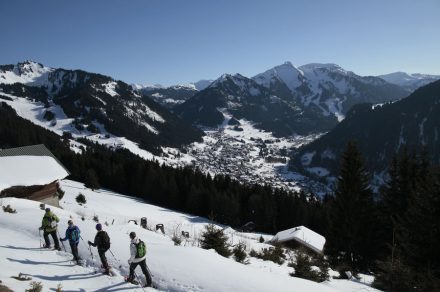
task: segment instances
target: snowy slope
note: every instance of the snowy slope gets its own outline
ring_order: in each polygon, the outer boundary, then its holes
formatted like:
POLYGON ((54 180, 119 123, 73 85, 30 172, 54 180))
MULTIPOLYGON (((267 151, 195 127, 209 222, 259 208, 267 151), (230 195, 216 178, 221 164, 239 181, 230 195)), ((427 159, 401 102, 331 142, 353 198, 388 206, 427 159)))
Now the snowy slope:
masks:
POLYGON ((367 102, 376 103, 398 99, 406 96, 407 92, 401 88, 376 77, 363 77, 346 70, 335 64, 328 64, 312 63, 301 66, 297 68, 289 62, 284 63, 275 67, 253 77, 256 82, 270 90, 272 94, 287 100, 294 100, 299 101, 306 107, 316 108, 323 116, 334 116, 340 121, 344 118, 349 109, 355 104, 367 102))
POLYGON ((39 63, 28 61, 25 62, 16 64, 17 65, 10 65, 0 66, 0 83, 9 84, 17 83, 21 83, 36 86, 44 86, 48 84, 48 79, 49 73, 53 72, 56 69, 46 67, 39 63))
MULTIPOLYGON (((223 258, 211 250, 204 250, 197 247, 196 241, 197 235, 208 222, 206 219, 176 212, 144 203, 138 200, 104 190, 92 191, 77 182, 66 180, 60 184, 66 193, 61 203, 63 209, 51 208, 61 219, 59 230, 64 232, 68 218, 72 218, 81 229, 84 240, 93 239, 95 233, 93 216, 98 216, 101 223, 108 222, 109 226, 104 225, 111 238, 111 248, 116 258, 108 253, 108 259, 117 274, 126 274, 128 270, 129 244, 128 232, 135 231, 147 244, 147 261, 153 276, 153 282, 157 285, 159 290, 170 291, 356 291, 376 291, 365 284, 343 280, 326 282, 321 284, 288 276, 289 268, 260 260, 252 259, 249 265, 238 264, 232 259, 223 258), (127 221, 131 219, 139 220, 143 216, 148 217, 148 226, 153 226, 157 223, 164 223, 166 235, 143 229, 127 221), (174 246, 169 236, 181 230, 190 232, 190 238, 180 246, 174 246), (85 195, 87 202, 83 207, 77 204, 74 199, 80 191, 85 195)), ((109 277, 93 273, 98 265, 96 250, 92 259, 85 243, 80 241, 79 250, 80 256, 87 260, 85 267, 74 266, 69 262, 71 255, 61 252, 40 250, 38 230, 43 213, 39 208, 39 203, 20 199, 4 198, 1 203, 10 205, 17 210, 17 214, 0 213, 0 278, 6 286, 21 292, 29 284, 10 278, 20 272, 31 276, 34 280, 42 282, 46 291, 53 291, 59 282, 65 290, 76 291, 113 291, 130 289, 140 291, 130 284, 123 283, 121 276, 109 277)), ((248 245, 254 248, 264 245, 257 242, 258 234, 240 234, 229 228, 225 232, 235 238, 231 241, 246 240, 248 245)))

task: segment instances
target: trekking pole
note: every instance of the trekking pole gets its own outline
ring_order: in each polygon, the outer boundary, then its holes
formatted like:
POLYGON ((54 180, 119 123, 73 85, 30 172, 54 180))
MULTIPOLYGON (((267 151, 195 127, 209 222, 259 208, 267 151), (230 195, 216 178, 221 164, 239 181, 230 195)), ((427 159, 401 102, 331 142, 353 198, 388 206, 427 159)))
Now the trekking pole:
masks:
MULTIPOLYGON (((61 243, 65 252, 67 252, 63 241, 61 241, 61 243)), ((57 234, 60 239, 61 237, 58 230, 57 229, 57 234)))
POLYGON ((39 236, 40 246, 40 250, 42 248, 42 244, 41 235, 41 231, 39 228, 39 236))
POLYGON ((133 271, 136 278, 139 283, 139 284, 141 287, 142 291, 146 291, 145 290, 141 282, 139 277, 135 271, 133 271))
MULTIPOLYGON (((87 244, 89 250, 92 258, 92 262, 93 260, 94 262, 93 255, 90 245, 87 244)), ((86 244, 81 235, 80 236, 81 241, 82 240, 84 244, 86 244)))
POLYGON ((118 260, 110 249, 109 250, 109 251, 113 257, 118 263, 119 261, 119 268, 123 267, 122 266, 122 265, 120 261, 121 260, 118 260))

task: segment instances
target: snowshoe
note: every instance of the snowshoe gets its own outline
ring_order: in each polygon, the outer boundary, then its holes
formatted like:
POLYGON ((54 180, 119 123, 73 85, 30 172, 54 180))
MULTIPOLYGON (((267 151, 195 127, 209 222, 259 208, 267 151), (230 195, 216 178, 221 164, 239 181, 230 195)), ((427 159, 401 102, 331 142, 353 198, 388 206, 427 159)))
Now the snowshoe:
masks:
POLYGON ((128 276, 125 276, 124 279, 124 281, 130 283, 134 285, 140 285, 138 281, 134 279, 132 280, 129 279, 128 276))

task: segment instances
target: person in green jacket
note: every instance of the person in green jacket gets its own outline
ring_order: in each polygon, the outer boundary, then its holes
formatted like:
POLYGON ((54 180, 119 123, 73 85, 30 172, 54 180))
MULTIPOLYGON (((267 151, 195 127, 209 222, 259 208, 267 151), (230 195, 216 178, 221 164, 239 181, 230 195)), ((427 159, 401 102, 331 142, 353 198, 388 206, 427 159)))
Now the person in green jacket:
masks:
POLYGON ((55 214, 51 212, 50 208, 46 208, 45 210, 45 214, 42 220, 42 224, 40 228, 39 229, 44 231, 43 237, 44 236, 45 243, 44 247, 46 248, 50 248, 51 246, 49 238, 50 234, 53 239, 56 251, 57 250, 61 250, 59 243, 59 241, 57 235, 57 228, 59 220, 59 219, 55 214))

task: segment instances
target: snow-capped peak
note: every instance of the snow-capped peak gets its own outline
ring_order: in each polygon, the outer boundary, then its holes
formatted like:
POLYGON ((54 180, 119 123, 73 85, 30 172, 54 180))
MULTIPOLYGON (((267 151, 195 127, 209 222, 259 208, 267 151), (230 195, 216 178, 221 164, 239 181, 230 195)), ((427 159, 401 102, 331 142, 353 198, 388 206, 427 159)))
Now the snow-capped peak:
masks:
POLYGON ((309 73, 313 71, 319 70, 323 70, 340 73, 341 74, 348 75, 352 73, 348 71, 347 71, 338 65, 333 63, 312 63, 304 65, 303 65, 298 68, 306 73, 309 73))
POLYGON ((40 63, 32 61, 24 61, 26 62, 21 62, 14 65, 8 65, 0 67, 0 83, 8 84, 19 83, 37 85, 47 85, 48 76, 50 72, 54 71, 54 68, 46 67, 40 63))
POLYGON ((262 85, 267 88, 269 88, 271 83, 277 80, 284 82, 289 89, 293 92, 296 88, 302 84, 303 72, 296 67, 291 63, 291 62, 287 61, 282 64, 275 67, 253 77, 253 78, 258 84, 262 85))
POLYGON ((200 91, 208 87, 214 80, 200 80, 198 81, 190 84, 194 85, 195 89, 199 91, 200 91))

